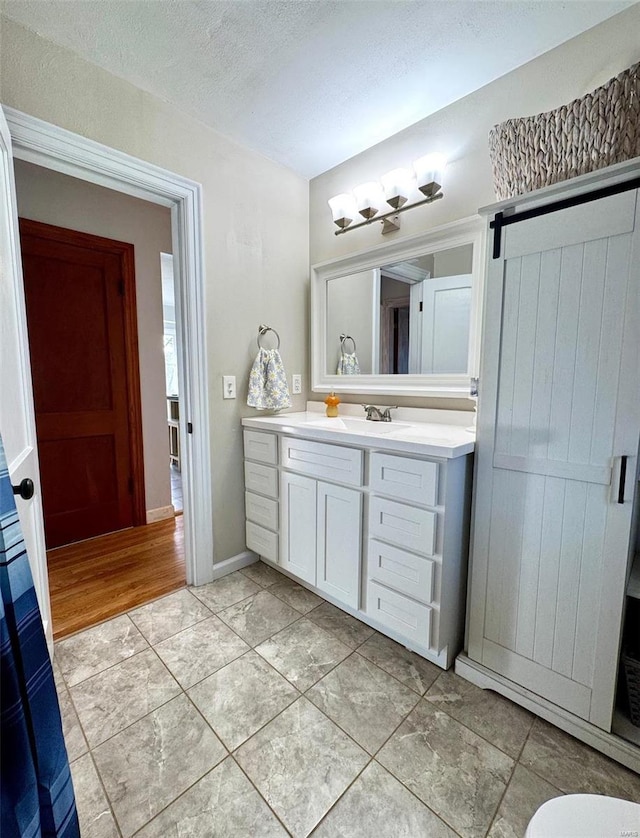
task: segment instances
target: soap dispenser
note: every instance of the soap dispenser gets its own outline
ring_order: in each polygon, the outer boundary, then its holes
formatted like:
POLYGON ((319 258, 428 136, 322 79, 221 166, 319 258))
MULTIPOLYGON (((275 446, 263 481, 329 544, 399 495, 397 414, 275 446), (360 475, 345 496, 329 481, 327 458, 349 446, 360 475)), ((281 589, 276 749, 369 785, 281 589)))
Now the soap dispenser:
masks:
POLYGON ((341 400, 332 391, 327 397, 324 402, 326 406, 326 416, 332 418, 338 417, 338 406, 341 400))

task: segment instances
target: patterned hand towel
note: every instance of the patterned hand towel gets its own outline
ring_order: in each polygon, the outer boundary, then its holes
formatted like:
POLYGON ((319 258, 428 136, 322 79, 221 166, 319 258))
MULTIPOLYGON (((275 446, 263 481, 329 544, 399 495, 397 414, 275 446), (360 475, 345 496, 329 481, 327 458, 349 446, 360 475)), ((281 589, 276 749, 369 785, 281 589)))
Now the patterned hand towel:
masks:
POLYGON ((279 409, 291 407, 291 401, 282 359, 278 350, 260 348, 252 367, 250 374, 247 404, 258 409, 279 409))
POLYGON ((355 353, 350 354, 342 352, 341 354, 337 369, 337 375, 360 375, 360 368, 358 359, 355 353))

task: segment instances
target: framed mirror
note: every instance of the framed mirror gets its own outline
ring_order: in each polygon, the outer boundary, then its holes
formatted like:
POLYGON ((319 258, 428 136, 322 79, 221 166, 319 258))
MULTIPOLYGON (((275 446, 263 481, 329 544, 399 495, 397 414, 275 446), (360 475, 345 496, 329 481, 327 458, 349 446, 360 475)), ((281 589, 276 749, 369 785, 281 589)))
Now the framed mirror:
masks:
POLYGON ((456 398, 469 396, 470 377, 477 376, 484 263, 484 223, 478 216, 436 228, 425 233, 313 266, 311 279, 312 391, 392 395, 415 395, 456 398))

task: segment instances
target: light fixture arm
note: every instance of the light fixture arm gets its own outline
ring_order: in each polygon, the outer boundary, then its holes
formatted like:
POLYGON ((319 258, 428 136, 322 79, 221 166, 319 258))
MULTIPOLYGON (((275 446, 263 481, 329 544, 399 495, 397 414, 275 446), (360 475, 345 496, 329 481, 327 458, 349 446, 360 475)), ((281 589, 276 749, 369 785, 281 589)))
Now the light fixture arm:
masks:
POLYGON ((436 194, 415 202, 406 204, 397 209, 393 209, 388 212, 349 226, 334 231, 334 235, 340 235, 364 226, 370 225, 377 221, 383 221, 388 218, 398 215, 410 209, 423 205, 429 204, 439 199, 443 198, 443 192, 441 191, 436 194))

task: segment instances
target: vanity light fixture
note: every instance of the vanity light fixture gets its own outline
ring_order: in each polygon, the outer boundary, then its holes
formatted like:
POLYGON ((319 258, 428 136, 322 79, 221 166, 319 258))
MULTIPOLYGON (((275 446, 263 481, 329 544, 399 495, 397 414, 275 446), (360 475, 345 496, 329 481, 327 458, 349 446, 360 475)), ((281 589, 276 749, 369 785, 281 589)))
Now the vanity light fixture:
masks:
POLYGON ((331 198, 328 202, 332 212, 333 220, 339 229, 335 231, 335 236, 366 225, 374 221, 382 221, 382 234, 398 230, 400 226, 399 214, 415 207, 430 203, 443 197, 442 188, 444 170, 447 162, 445 155, 433 152, 414 161, 413 172, 403 168, 394 169, 381 177, 380 182, 368 182, 355 187, 352 193, 342 193, 331 198), (407 204, 411 194, 416 188, 425 197, 407 204), (358 212, 365 220, 353 225, 352 223, 358 212), (379 214, 385 203, 393 209, 385 213, 379 214))

